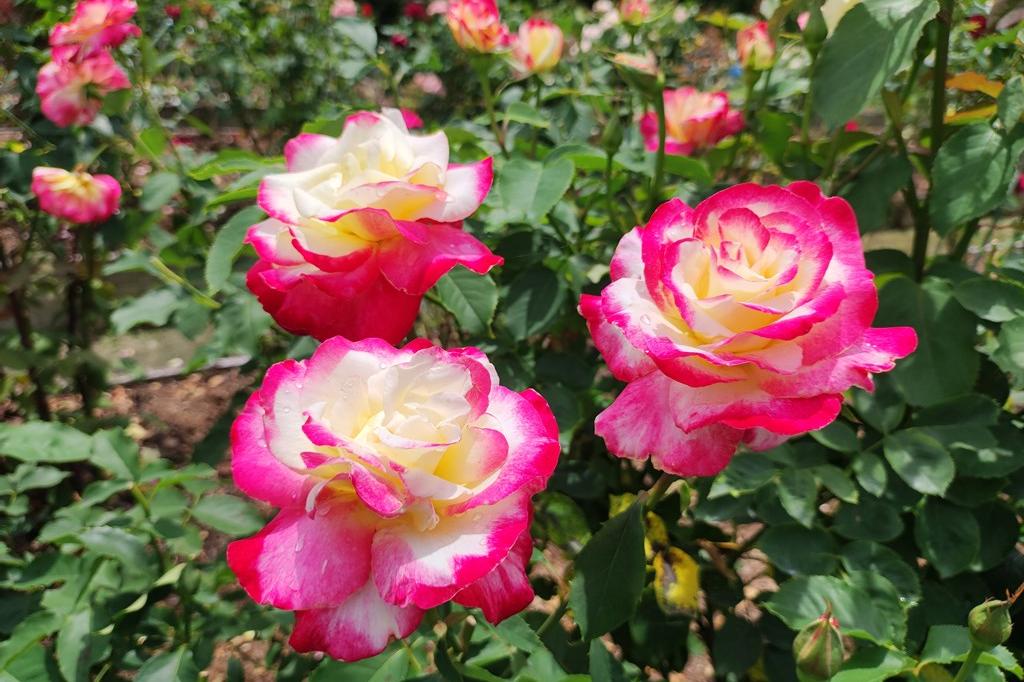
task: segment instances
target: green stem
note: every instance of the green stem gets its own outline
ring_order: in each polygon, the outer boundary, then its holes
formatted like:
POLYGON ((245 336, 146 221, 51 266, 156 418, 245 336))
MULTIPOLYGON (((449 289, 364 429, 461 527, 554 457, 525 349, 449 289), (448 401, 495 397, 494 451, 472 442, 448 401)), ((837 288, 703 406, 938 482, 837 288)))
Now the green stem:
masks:
POLYGON ((953 682, 964 682, 968 679, 980 656, 983 653, 982 649, 973 644, 966 658, 955 677, 953 682))
MULTIPOLYGON (((96 257, 95 248, 95 231, 93 225, 84 225, 74 230, 76 247, 83 260, 84 272, 81 276, 75 275, 68 292, 69 317, 69 344, 83 351, 87 351, 91 344, 92 292, 92 282, 95 276, 96 257)), ((88 372, 79 367, 76 371, 74 379, 76 387, 82 398, 84 413, 88 416, 92 415, 95 404, 95 392, 88 372)))
POLYGON ((944 132, 944 120, 946 108, 946 97, 945 86, 947 74, 950 37, 954 0, 940 0, 940 8, 937 18, 938 31, 933 76, 933 87, 930 117, 931 121, 931 158, 933 163, 943 142, 944 132))
MULTIPOLYGON (((921 281, 923 277, 926 263, 930 226, 927 211, 918 198, 916 187, 912 176, 903 190, 903 194, 910 210, 914 221, 914 233, 912 251, 916 281, 921 281)), ((892 135, 902 155, 908 163, 912 165, 909 152, 898 124, 890 114, 890 125, 892 135)))
POLYGON ((664 177, 665 153, 667 130, 666 117, 664 101, 664 93, 659 89, 655 96, 655 108, 658 124, 658 148, 656 153, 654 171, 651 181, 646 215, 650 216, 660 202, 660 198, 664 177))
MULTIPOLYGON (((535 109, 540 113, 542 106, 542 81, 538 76, 534 76, 536 84, 535 97, 535 109)), ((531 145, 531 158, 536 159, 537 155, 538 142, 539 138, 539 130, 537 127, 533 127, 531 145)))
POLYGON ((547 630, 555 623, 558 622, 568 609, 568 603, 566 598, 559 597, 558 605, 536 631, 538 638, 542 637, 547 630))
POLYGON ((663 473, 646 494, 642 493, 639 499, 646 507, 652 508, 663 498, 669 487, 676 477, 673 474, 663 473))
POLYGON ((488 115, 490 127, 503 156, 508 157, 508 152, 505 146, 504 137, 497 123, 494 94, 491 86, 489 73, 490 57, 483 55, 473 57, 472 62, 481 85, 486 110, 488 115))
POLYGON ((613 172, 614 153, 606 153, 606 159, 605 172, 606 198, 609 215, 613 224, 619 232, 626 232, 627 228, 623 225, 616 206, 616 200, 613 194, 613 172))
POLYGON ((980 219, 975 219, 968 224, 963 233, 950 254, 952 260, 959 262, 963 260, 968 250, 970 245, 980 226, 980 219))

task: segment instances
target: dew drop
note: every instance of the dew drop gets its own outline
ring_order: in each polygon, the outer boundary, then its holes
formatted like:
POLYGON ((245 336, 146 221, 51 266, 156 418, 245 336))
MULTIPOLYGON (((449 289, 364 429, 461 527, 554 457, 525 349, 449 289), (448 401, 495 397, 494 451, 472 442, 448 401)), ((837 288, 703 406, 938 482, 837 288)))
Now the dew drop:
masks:
POLYGON ((646 325, 650 325, 651 323, 651 318, 647 315, 645 314, 641 316, 640 320, 641 320, 642 324, 646 325))
POLYGON ((295 547, 295 552, 298 553, 302 551, 304 544, 304 537, 301 535, 299 535, 296 540, 295 547))
POLYGON ((321 575, 325 574, 328 563, 328 560, 325 558, 322 563, 321 568, 321 575))

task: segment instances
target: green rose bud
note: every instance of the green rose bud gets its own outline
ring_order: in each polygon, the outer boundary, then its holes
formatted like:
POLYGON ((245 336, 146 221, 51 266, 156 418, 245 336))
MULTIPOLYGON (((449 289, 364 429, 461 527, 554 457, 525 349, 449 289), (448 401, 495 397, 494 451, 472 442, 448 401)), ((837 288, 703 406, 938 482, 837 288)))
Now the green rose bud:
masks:
POLYGON ((828 29, 818 2, 812 2, 808 14, 807 22, 802 31, 803 43, 813 58, 817 55, 828 35, 828 29))
POLYGON ((830 606, 823 615, 816 621, 803 628, 794 639, 793 648, 798 670, 803 679, 818 681, 830 679, 838 672, 843 663, 844 653, 842 640, 838 622, 832 616, 830 606))
POLYGON ((974 645, 987 650, 1004 643, 1010 636, 1012 629, 1012 623, 1009 613, 1011 601, 991 600, 973 608, 968 617, 968 623, 970 638, 974 645))

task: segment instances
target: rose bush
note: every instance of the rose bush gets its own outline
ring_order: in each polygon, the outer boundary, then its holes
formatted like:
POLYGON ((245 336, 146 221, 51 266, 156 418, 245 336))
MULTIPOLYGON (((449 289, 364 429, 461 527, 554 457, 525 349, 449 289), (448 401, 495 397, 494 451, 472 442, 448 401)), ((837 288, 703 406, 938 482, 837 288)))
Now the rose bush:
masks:
POLYGON ((536 4, 518 0, 187 2, 0 0, 3 113, 0 128, 0 681, 471 680, 718 680, 878 682, 901 678, 1001 681, 1023 677, 1024 636, 1012 627, 1024 574, 1019 541, 1024 489, 1024 268, 1019 180, 1024 141, 1023 12, 1011 3, 893 0, 765 3, 623 0, 536 4))
POLYGON ((844 200, 824 197, 816 185, 799 181, 786 187, 741 184, 713 195, 691 209, 677 199, 660 206, 646 226, 632 229, 619 243, 611 266, 612 282, 599 296, 584 296, 579 305, 596 343, 617 378, 630 383, 614 403, 596 418, 595 429, 615 455, 636 459, 650 457, 657 468, 681 476, 710 475, 722 470, 741 441, 757 451, 776 447, 789 437, 826 426, 838 416, 844 391, 855 385, 872 390, 871 373, 892 370, 895 359, 910 355, 917 343, 912 327, 871 328, 879 304, 872 274, 866 269, 854 212, 844 200))

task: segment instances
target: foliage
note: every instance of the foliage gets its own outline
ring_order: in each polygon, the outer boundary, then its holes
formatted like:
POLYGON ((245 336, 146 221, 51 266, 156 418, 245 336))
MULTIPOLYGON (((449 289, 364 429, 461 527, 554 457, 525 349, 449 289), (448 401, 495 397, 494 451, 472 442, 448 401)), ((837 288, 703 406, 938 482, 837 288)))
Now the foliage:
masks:
POLYGON ((4 109, 0 156, 0 285, 10 314, 0 327, 0 627, 0 679, 192 680, 226 657, 221 679, 244 679, 240 644, 264 641, 262 664, 281 680, 515 679, 632 680, 710 665, 721 679, 795 680, 794 636, 831 609, 844 636, 845 662, 834 679, 855 682, 956 672, 970 658, 975 679, 1021 678, 1021 635, 981 652, 966 627, 971 607, 1014 590, 1024 579, 1019 547, 1024 477, 1024 274, 1017 181, 1024 142, 1021 24, 999 25, 996 8, 947 0, 862 0, 824 41, 798 28, 797 16, 817 3, 761 1, 758 6, 778 45, 775 63, 762 73, 733 66, 732 37, 754 17, 685 3, 660 3, 640 28, 609 23, 583 4, 502 2, 503 18, 513 26, 540 10, 564 30, 570 47, 552 73, 519 79, 502 59, 484 60, 481 73, 498 86, 490 103, 471 84, 475 66, 453 43, 441 17, 332 18, 328 2, 183 2, 173 20, 162 3, 140 3, 141 36, 118 49, 134 88, 109 95, 92 125, 59 129, 41 115, 34 88, 50 27, 71 13, 65 2, 17 2, 0 28, 4 109), (386 104, 413 108, 450 138, 455 162, 495 155, 495 187, 466 227, 505 261, 483 278, 456 268, 427 295, 415 332, 448 346, 477 345, 493 359, 506 386, 543 393, 557 416, 563 452, 549 488, 535 497, 534 607, 495 626, 457 605, 436 609, 414 635, 372 659, 350 664, 295 653, 283 644, 291 616, 251 603, 224 562, 225 539, 250 535, 262 526, 266 512, 235 495, 223 459, 238 398, 185 462, 140 444, 134 421, 107 408, 114 375, 143 376, 144 367, 101 359, 97 343, 159 329, 198 341, 186 373, 238 356, 250 376, 287 357, 307 357, 314 345, 280 331, 244 287, 244 271, 255 260, 244 231, 263 214, 252 205, 261 177, 282 167, 282 143, 301 131, 337 134, 347 113, 386 104), (852 203, 881 299, 876 325, 913 325, 919 348, 868 392, 853 388, 836 423, 764 453, 741 452, 715 477, 658 482, 657 472, 610 456, 592 423, 620 389, 594 349, 575 304, 607 283, 612 247, 661 200, 676 196, 691 204, 737 182, 785 183, 806 178, 852 203), (747 116, 745 131, 689 157, 648 153, 635 123, 664 84, 725 91, 747 116), (32 167, 79 165, 117 177, 125 189, 120 212, 102 224, 72 230, 39 210, 29 190, 32 167), (656 54, 661 76, 648 80, 613 66, 610 54, 636 46, 656 54), (416 74, 438 74, 448 95, 429 94, 416 85, 416 74), (974 37, 967 17, 987 13, 989 30, 974 37))

